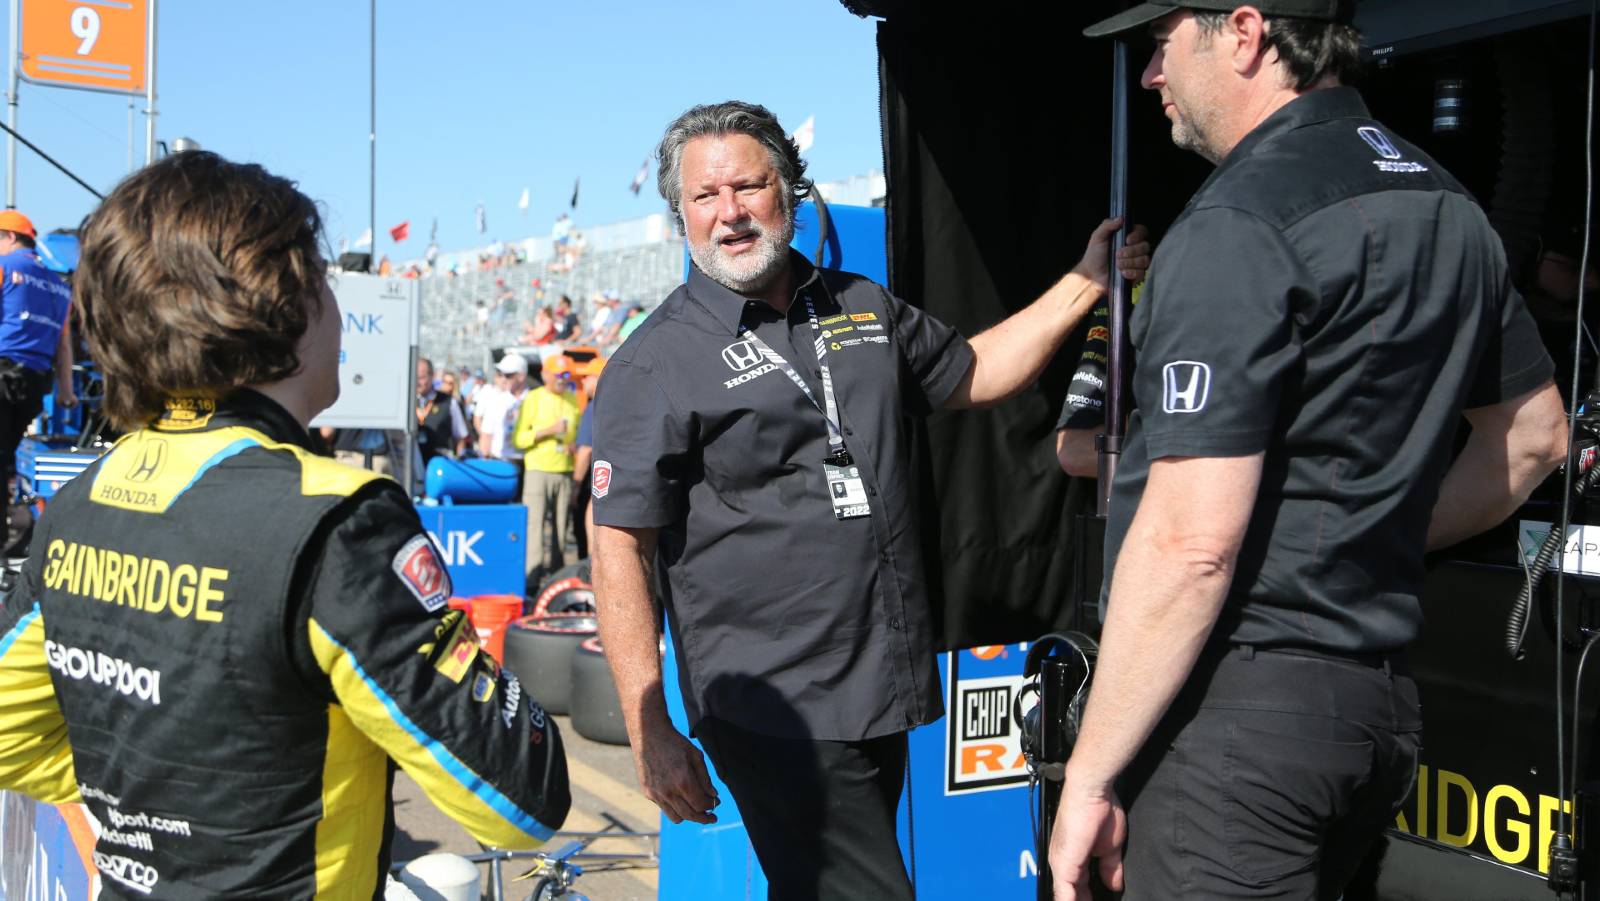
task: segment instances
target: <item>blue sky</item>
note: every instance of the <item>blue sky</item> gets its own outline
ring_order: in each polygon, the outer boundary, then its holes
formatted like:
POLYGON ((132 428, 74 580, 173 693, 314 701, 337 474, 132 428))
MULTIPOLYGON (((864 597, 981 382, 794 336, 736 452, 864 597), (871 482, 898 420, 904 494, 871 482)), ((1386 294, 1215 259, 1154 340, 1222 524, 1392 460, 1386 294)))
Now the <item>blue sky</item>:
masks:
MULTIPOLYGON (((734 98, 763 102, 791 129, 815 114, 817 140, 806 155, 814 178, 833 181, 882 167, 874 25, 830 0, 568 2, 484 0, 445 4, 418 0, 378 0, 378 251, 400 258, 421 256, 434 216, 444 251, 547 233, 581 178, 578 226, 601 224, 662 211, 652 178, 636 198, 626 188, 670 118, 695 103, 734 98), (411 222, 411 239, 396 247, 385 231, 405 219, 411 222), (486 206, 488 233, 477 235, 473 210, 480 201, 486 206), (516 205, 524 187, 530 190, 530 210, 523 216, 516 205)), ((160 0, 157 137, 189 136, 231 159, 254 161, 296 181, 323 206, 330 243, 360 235, 368 220, 368 2, 361 0, 160 0)), ((19 131, 104 192, 127 173, 127 98, 24 84, 20 92, 19 131)), ((18 207, 42 230, 76 224, 97 201, 25 148, 18 147, 18 207)), ((143 163, 144 116, 136 116, 136 162, 143 163)))

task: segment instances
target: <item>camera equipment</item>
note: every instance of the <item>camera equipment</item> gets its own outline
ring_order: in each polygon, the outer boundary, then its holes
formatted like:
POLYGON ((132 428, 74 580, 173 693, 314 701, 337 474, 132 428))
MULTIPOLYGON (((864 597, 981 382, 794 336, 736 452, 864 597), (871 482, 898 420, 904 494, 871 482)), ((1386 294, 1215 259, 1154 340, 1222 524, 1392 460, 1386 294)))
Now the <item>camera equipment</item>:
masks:
MULTIPOLYGON (((1552 565, 1559 570, 1562 564, 1555 562, 1565 542, 1567 530, 1562 523, 1555 523, 1536 554, 1527 564, 1526 579, 1508 616, 1505 635, 1507 651, 1513 659, 1522 659, 1522 648, 1533 599, 1552 565)), ((1595 465, 1600 456, 1600 390, 1594 390, 1582 399, 1572 419, 1576 426, 1571 436, 1572 454, 1573 496, 1581 498, 1589 494, 1600 482, 1600 468, 1595 465)), ((1557 642, 1567 640, 1558 630, 1556 636, 1557 642)))
POLYGON ((1033 681, 1025 683, 1013 699, 1012 716, 1019 729, 1021 747, 1030 775, 1030 814, 1033 824, 1040 899, 1050 899, 1051 887, 1046 851, 1064 775, 1064 769, 1076 742, 1099 646, 1094 639, 1080 632, 1049 633, 1032 643, 1024 662, 1024 677, 1033 681), (1037 695, 1037 702, 1024 712, 1023 701, 1026 696, 1037 695), (1042 785, 1037 808, 1033 807, 1035 790, 1042 785))

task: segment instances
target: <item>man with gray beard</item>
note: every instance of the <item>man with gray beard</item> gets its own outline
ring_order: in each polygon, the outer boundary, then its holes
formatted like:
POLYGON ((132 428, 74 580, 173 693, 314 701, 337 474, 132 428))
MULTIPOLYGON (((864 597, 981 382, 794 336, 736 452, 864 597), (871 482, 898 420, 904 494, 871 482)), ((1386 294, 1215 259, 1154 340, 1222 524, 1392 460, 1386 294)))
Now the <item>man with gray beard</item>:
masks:
MULTIPOLYGON (((776 898, 904 899, 912 892, 894 835, 909 729, 942 716, 911 474, 909 416, 1000 403, 1034 381, 1066 336, 1104 293, 1115 221, 1100 224, 1078 265, 1027 308, 970 340, 859 275, 815 268, 791 248, 797 206, 812 190, 797 148, 771 113, 756 104, 729 102, 690 109, 669 126, 659 148, 658 188, 681 220, 694 266, 688 278, 610 358, 594 404, 594 577, 603 643, 613 670, 643 790, 672 821, 715 822, 716 798, 700 753, 668 720, 659 650, 662 611, 671 630, 689 724, 731 790, 776 898)), ((1136 231, 1117 261, 1130 278, 1141 278, 1150 250, 1136 231)))

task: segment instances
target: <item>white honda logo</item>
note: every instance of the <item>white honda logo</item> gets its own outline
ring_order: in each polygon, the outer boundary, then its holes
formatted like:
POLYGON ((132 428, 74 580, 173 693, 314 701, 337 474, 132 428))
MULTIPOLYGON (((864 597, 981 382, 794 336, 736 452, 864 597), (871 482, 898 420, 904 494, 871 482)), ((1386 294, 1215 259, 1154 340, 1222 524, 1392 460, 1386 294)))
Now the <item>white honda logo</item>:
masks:
POLYGON ((1399 160, 1402 155, 1389 138, 1377 128, 1369 126, 1357 128, 1357 134, 1376 152, 1383 158, 1389 160, 1399 160))
POLYGON ((723 360, 736 372, 741 372, 757 364, 761 360, 761 355, 756 347, 749 341, 739 341, 726 347, 722 352, 723 360))
POLYGON ((1196 413, 1204 408, 1209 394, 1210 370, 1208 364, 1192 361, 1174 361, 1163 368, 1164 391, 1163 396, 1163 409, 1165 413, 1196 413))

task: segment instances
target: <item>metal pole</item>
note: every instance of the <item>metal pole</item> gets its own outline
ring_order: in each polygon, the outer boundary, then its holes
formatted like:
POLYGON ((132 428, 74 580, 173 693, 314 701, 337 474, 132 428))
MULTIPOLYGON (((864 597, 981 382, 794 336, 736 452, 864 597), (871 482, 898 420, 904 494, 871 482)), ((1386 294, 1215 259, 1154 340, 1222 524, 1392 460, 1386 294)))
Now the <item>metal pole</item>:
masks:
POLYGON ((1127 325, 1130 287, 1115 264, 1116 250, 1123 246, 1129 226, 1127 221, 1128 129, 1128 43, 1120 40, 1114 44, 1112 102, 1110 216, 1123 218, 1123 225, 1113 238, 1109 279, 1108 355, 1106 384, 1105 431, 1100 442, 1096 515, 1105 516, 1108 512, 1112 486, 1124 437, 1129 395, 1128 363, 1131 349, 1127 325))
POLYGON ((369 272, 376 272, 377 252, 376 209, 376 0, 370 0, 369 49, 370 72, 369 76, 369 225, 371 240, 370 250, 372 262, 369 266, 369 272))
POLYGON ((7 137, 6 209, 15 209, 16 203, 17 142, 14 136, 17 126, 17 117, 19 78, 18 67, 19 58, 20 0, 11 0, 10 36, 8 61, 7 120, 12 133, 7 137))
POLYGON ((408 407, 408 415, 406 419, 406 431, 405 454, 403 471, 405 488, 408 495, 414 497, 418 494, 414 489, 414 458, 417 453, 417 440, 418 424, 416 414, 416 403, 415 380, 419 357, 416 334, 414 329, 409 352, 409 367, 406 373, 412 387, 408 389, 412 402, 408 407))
POLYGON ((135 160, 135 131, 136 109, 134 97, 130 95, 128 99, 128 132, 127 155, 127 168, 130 173, 134 171, 136 165, 135 160))
POLYGON ((146 86, 146 166, 154 161, 156 148, 156 115, 157 29, 157 12, 158 0, 149 0, 147 47, 146 86))

